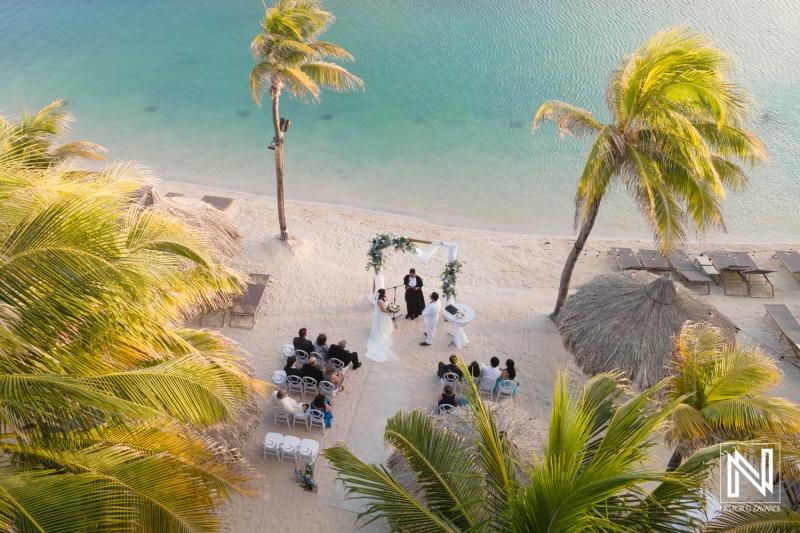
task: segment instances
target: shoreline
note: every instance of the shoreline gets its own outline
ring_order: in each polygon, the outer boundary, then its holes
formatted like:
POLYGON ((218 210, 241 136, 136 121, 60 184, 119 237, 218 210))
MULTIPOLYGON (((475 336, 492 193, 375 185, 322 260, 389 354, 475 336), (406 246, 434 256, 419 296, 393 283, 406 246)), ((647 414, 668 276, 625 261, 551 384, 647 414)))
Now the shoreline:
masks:
MULTIPOLYGON (((475 220, 475 225, 470 225, 466 218, 448 223, 436 217, 432 219, 424 218, 419 214, 394 212, 390 210, 371 209, 350 204, 310 199, 298 199, 286 194, 286 203, 296 203, 321 206, 339 209, 349 209, 375 216, 387 216, 400 218, 410 223, 427 224, 443 228, 483 232, 498 235, 516 235, 522 237, 545 238, 575 240, 575 233, 555 233, 533 232, 510 228, 500 225, 488 228, 478 227, 479 223, 475 220)), ((778 245, 799 245, 800 239, 785 237, 776 239, 754 240, 738 237, 729 233, 718 232, 700 237, 695 236, 686 240, 685 245, 720 243, 761 246, 778 245)), ((264 194, 204 184, 192 181, 154 177, 156 185, 161 184, 165 186, 174 185, 180 187, 193 187, 262 199, 268 198, 276 202, 276 195, 264 194)), ((595 228, 590 236, 589 242, 596 241, 629 241, 654 242, 651 234, 632 235, 608 232, 595 228)), ((164 188, 163 193, 169 192, 164 188)))

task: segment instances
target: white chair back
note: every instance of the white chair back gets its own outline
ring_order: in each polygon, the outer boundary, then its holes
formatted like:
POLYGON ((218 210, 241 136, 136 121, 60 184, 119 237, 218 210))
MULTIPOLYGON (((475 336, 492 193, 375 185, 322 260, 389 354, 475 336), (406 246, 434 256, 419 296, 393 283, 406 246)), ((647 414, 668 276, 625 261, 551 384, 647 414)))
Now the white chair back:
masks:
POLYGON ((345 365, 344 365, 343 361, 340 360, 336 358, 332 358, 328 361, 338 370, 343 371, 345 365))
POLYGON ((284 436, 282 434, 269 432, 262 441, 262 458, 266 459, 266 455, 275 455, 280 462, 282 459, 280 452, 280 444, 283 440, 284 436))
POLYGON ((504 380, 499 383, 498 388, 497 397, 498 401, 502 395, 502 397, 512 398, 517 385, 516 382, 509 380, 504 380))
POLYGON ((311 391, 316 395, 318 387, 317 381, 313 378, 307 376, 302 378, 303 384, 303 398, 305 399, 306 394, 311 391))
POLYGON ((302 350, 295 350, 296 364, 304 364, 308 363, 309 359, 309 357, 308 353, 302 350))
POLYGON ((279 422, 285 422, 288 427, 292 427, 291 422, 287 414, 278 407, 273 405, 272 409, 273 411, 273 426, 276 427, 279 422))
POLYGON ((488 393, 490 401, 493 397, 493 390, 496 383, 496 380, 490 377, 484 377, 480 379, 479 388, 479 393, 480 395, 488 393))
POLYGON ((324 357, 320 354, 316 352, 312 352, 308 355, 310 359, 312 357, 316 359, 316 366, 321 368, 325 366, 325 364, 324 357))
POLYGON ((309 405, 307 404, 298 404, 298 408, 301 409, 293 415, 293 426, 298 420, 306 426, 307 431, 309 431, 309 422, 310 416, 308 411, 302 411, 302 405, 309 405))
POLYGON ((443 404, 438 407, 439 414, 450 414, 454 411, 455 407, 451 405, 447 404, 443 404))
POLYGON ((324 420, 324 412, 314 409, 309 409, 310 419, 310 427, 318 426, 323 428, 323 433, 325 433, 327 429, 324 420))
POLYGON ((287 344, 282 347, 282 353, 285 358, 287 358, 293 355, 295 355, 295 350, 293 345, 291 344, 287 344))
POLYGON ((327 381, 321 381, 319 384, 320 392, 326 396, 333 398, 337 392, 338 388, 334 383, 327 381))
POLYGON ((272 375, 272 380, 275 385, 280 386, 284 385, 286 383, 286 379, 287 377, 285 372, 281 371, 275 371, 272 375))
POLYGON ((442 376, 441 380, 442 390, 445 385, 451 385, 454 391, 457 391, 457 386, 459 382, 459 378, 457 374, 448 372, 442 376))
POLYGON ((302 395, 304 394, 304 389, 302 380, 301 376, 292 375, 288 376, 287 375, 286 386, 287 393, 297 392, 302 395))

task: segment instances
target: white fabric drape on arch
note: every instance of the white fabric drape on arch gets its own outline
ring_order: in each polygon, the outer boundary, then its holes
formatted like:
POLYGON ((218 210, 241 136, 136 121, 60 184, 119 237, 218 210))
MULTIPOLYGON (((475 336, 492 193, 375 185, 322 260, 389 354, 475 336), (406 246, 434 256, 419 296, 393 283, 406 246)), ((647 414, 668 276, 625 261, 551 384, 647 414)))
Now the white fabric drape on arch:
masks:
MULTIPOLYGON (((424 252, 418 249, 416 256, 420 262, 427 262, 436 252, 440 248, 445 248, 447 263, 450 263, 456 260, 457 256, 457 245, 453 243, 433 242, 430 246, 428 250, 424 252)), ((376 290, 381 288, 385 288, 385 282, 383 272, 379 272, 375 274, 374 282, 376 290)), ((453 298, 448 298, 445 303, 445 305, 453 304, 454 300, 453 298)))

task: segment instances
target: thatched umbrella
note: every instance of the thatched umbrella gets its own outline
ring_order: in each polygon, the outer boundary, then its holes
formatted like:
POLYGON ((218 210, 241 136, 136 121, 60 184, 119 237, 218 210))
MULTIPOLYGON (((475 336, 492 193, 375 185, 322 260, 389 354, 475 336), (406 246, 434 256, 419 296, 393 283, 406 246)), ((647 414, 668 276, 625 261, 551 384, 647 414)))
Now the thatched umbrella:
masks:
MULTIPOLYGON (((511 400, 489 404, 499 431, 505 434, 517 459, 522 463, 531 465, 533 457, 533 452, 540 453, 548 437, 548 425, 515 405, 511 400)), ((463 439, 465 449, 477 452, 477 447, 474 440, 476 433, 473 417, 468 414, 469 407, 459 407, 452 414, 433 415, 436 427, 450 430, 463 439)), ((393 450, 387 461, 388 468, 404 488, 419 498, 423 498, 424 491, 417 481, 418 474, 411 470, 406 460, 397 450, 393 450)), ((519 474, 524 475, 524 471, 520 470, 519 474)))
POLYGON ((675 284, 670 273, 658 277, 640 272, 599 276, 583 286, 567 300, 556 321, 565 347, 573 353, 577 364, 589 375, 620 369, 640 389, 650 387, 665 376, 667 364, 674 350, 674 337, 678 335, 685 322, 708 322, 720 329, 727 341, 735 337, 737 328, 711 304, 675 284))
POLYGON ((188 225, 198 230, 213 247, 223 261, 228 261, 237 255, 242 239, 241 235, 235 223, 227 214, 200 200, 177 197, 164 197, 153 187, 148 185, 139 190, 136 201, 141 205, 164 211, 181 220, 188 225))

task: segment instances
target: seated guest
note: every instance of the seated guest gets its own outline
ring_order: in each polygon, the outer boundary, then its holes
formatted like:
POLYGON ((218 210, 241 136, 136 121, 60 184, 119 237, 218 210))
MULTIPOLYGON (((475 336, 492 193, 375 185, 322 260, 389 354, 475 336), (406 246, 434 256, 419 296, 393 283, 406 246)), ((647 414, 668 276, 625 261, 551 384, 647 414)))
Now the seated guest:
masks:
POLYGON ((341 372, 336 369, 332 363, 328 362, 325 367, 323 374, 323 380, 334 384, 335 385, 339 385, 337 392, 343 390, 343 385, 344 377, 341 372))
POLYGON ((308 353, 314 351, 314 346, 312 342, 306 338, 307 332, 307 328, 302 328, 298 332, 299 336, 293 339, 293 345, 296 350, 302 350, 308 353))
POLYGON ((498 368, 500 363, 499 359, 496 357, 492 357, 490 360, 490 365, 492 366, 482 365, 480 366, 481 374, 481 378, 490 378, 495 381, 500 377, 501 373, 500 369, 498 368))
POLYGON ((272 405, 279 408, 282 413, 288 415, 292 415, 301 412, 303 408, 292 398, 288 396, 287 392, 281 388, 272 393, 272 405))
POLYGON ((327 336, 324 334, 320 334, 317 338, 315 344, 314 342, 314 347, 313 351, 317 353, 326 358, 329 350, 329 346, 327 344, 327 336))
POLYGON ((481 376, 481 372, 480 365, 477 361, 472 361, 468 367, 469 375, 473 378, 478 378, 481 376))
POLYGON ((466 400, 460 398, 455 392, 451 385, 445 385, 442 393, 438 397, 437 406, 437 410, 442 405, 450 405, 454 407, 462 405, 466 405, 466 400))
POLYGON ((293 375, 302 377, 302 368, 296 368, 296 358, 293 354, 292 356, 288 357, 286 362, 286 366, 284 368, 285 374, 286 372, 287 377, 293 375))
POLYGON ((310 377, 316 380, 318 383, 323 380, 323 371, 316 366, 317 361, 315 357, 310 357, 308 363, 304 364, 302 368, 302 377, 310 377))
POLYGON ((506 368, 502 370, 501 375, 498 379, 493 392, 497 392, 498 387, 501 381, 508 380, 514 382, 516 386, 512 394, 512 395, 516 397, 518 388, 519 382, 517 378, 515 364, 511 358, 506 361, 506 368))
POLYGON ((438 369, 437 374, 439 378, 443 377, 445 373, 453 373, 457 375, 460 379, 463 375, 461 370, 457 367, 458 358, 458 354, 454 354, 449 357, 449 365, 441 362, 438 363, 438 369))
POLYGON ((324 421, 327 428, 331 428, 332 412, 332 401, 323 394, 318 394, 314 399, 311 405, 311 408, 320 411, 324 414, 324 421))
POLYGON ((331 345, 328 351, 328 361, 332 358, 340 359, 346 368, 348 364, 352 363, 353 371, 361 366, 361 364, 358 360, 358 354, 355 352, 350 352, 345 349, 347 344, 346 340, 342 340, 337 344, 331 345))

